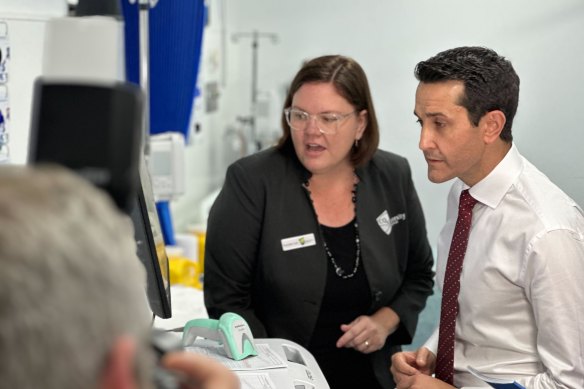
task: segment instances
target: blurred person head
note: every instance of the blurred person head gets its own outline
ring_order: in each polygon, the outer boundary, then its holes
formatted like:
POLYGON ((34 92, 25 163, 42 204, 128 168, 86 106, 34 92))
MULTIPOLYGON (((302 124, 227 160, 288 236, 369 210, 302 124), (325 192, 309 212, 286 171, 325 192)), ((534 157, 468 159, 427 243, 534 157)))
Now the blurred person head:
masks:
POLYGON ((149 312, 145 292, 145 272, 136 255, 136 248, 130 219, 121 214, 107 195, 72 173, 54 166, 36 167, 1 166, 0 171, 0 303, 0 347, 2 355, 0 363, 0 388, 38 388, 51 389, 116 387, 115 382, 137 382, 135 387, 148 388, 146 375, 153 370, 154 357, 147 346, 150 332, 149 312))
POLYGON ((367 78, 361 66, 351 58, 339 55, 328 55, 315 58, 303 64, 291 83, 284 104, 285 111, 281 118, 283 133, 277 146, 281 147, 289 142, 293 143, 297 155, 306 168, 313 173, 317 170, 345 161, 355 167, 360 166, 369 161, 377 149, 379 142, 379 129, 367 78), (311 153, 324 153, 329 156, 325 159, 321 159, 320 165, 311 166, 311 153), (290 115, 295 115, 306 124, 297 128, 290 128, 290 115), (337 131, 328 131, 324 127, 329 123, 333 123, 337 131))

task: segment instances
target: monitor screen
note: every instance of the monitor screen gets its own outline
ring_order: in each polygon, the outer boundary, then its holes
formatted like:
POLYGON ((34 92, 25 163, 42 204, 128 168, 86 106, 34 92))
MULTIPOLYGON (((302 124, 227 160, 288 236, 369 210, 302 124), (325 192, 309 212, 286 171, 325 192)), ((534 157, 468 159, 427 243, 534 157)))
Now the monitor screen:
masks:
POLYGON ((155 203, 150 177, 143 158, 140 164, 140 183, 135 200, 129 213, 134 226, 138 257, 144 265, 147 273, 147 295, 152 313, 161 318, 171 318, 171 299, 169 273, 169 264, 155 203))

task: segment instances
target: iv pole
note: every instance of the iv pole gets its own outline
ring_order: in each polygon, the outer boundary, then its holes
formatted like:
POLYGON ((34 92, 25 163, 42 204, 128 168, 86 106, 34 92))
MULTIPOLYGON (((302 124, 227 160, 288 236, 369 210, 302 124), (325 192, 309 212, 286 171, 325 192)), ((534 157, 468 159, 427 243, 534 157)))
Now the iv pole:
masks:
POLYGON ((144 93, 143 138, 143 149, 146 160, 150 155, 150 93, 149 70, 149 60, 150 56, 149 49, 149 10, 151 6, 150 0, 139 0, 139 52, 140 63, 139 61, 140 85, 144 93))
POLYGON ((268 38, 275 44, 278 40, 277 34, 273 33, 262 33, 255 30, 251 32, 243 32, 232 34, 232 42, 237 43, 240 38, 252 38, 252 66, 251 89, 251 115, 244 117, 238 117, 238 120, 243 123, 250 125, 251 139, 255 145, 257 151, 261 150, 261 145, 257 138, 256 129, 257 104, 258 86, 258 56, 259 42, 260 38, 268 38))

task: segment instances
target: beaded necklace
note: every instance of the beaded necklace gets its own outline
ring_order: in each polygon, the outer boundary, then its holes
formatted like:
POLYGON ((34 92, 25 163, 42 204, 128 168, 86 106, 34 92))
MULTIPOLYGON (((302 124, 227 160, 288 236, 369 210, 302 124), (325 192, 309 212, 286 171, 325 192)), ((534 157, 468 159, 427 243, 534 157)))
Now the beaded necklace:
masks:
MULTIPOLYGON (((360 240, 357 217, 356 202, 357 200, 356 193, 358 181, 356 175, 352 191, 352 201, 354 205, 355 217, 353 222, 355 233, 355 241, 356 249, 355 260, 352 272, 348 273, 338 265, 329 248, 324 237, 324 234, 320 224, 319 224, 320 233, 323 239, 323 244, 326 254, 335 270, 335 274, 339 277, 346 279, 352 278, 358 271, 360 263, 360 240)), ((309 189, 309 181, 305 180, 304 186, 312 202, 311 193, 309 189)))

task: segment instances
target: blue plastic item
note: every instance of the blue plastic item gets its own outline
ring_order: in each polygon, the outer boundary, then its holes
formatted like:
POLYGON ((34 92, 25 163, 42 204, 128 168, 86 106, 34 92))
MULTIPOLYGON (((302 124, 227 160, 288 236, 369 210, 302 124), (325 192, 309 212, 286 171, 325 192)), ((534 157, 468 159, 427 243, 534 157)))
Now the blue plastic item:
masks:
POLYGON ((156 205, 157 210, 165 245, 169 245, 176 246, 176 241, 173 227, 171 212, 168 201, 158 201, 156 205))

